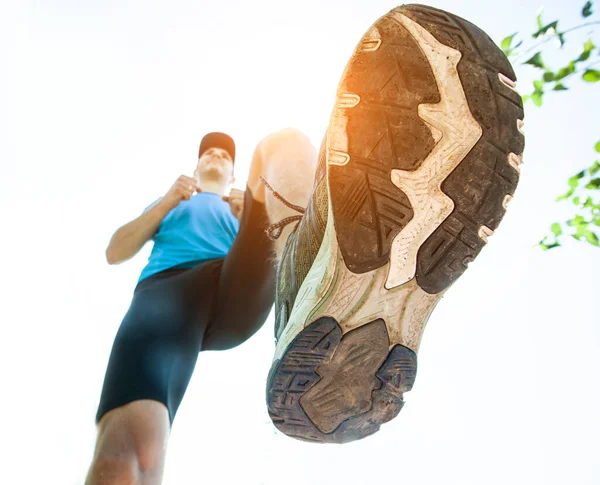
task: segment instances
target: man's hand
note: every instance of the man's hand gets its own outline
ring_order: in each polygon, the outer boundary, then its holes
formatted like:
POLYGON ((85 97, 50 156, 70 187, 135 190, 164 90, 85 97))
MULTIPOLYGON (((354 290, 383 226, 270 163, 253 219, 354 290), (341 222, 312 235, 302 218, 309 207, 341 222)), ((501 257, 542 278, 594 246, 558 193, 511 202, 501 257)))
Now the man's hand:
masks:
POLYGON ((229 203, 232 213, 240 222, 243 212, 244 198, 245 191, 240 190, 238 189, 232 188, 230 192, 229 196, 223 196, 223 200, 229 203))
POLYGON ((173 185, 162 199, 166 205, 167 203, 171 209, 177 207, 181 201, 190 199, 193 193, 200 191, 197 180, 196 179, 182 174, 175 182, 173 185))

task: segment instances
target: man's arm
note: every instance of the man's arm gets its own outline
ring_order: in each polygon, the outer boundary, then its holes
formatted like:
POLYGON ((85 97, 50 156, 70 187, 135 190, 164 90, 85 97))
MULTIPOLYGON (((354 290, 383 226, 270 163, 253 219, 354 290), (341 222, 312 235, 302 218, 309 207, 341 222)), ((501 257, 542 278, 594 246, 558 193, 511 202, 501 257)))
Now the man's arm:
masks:
POLYGON ((137 218, 121 227, 114 233, 106 250, 106 259, 109 264, 117 264, 128 260, 138 253, 145 243, 152 238, 157 231, 162 221, 173 207, 163 201, 165 199, 160 199, 137 218))
POLYGON ((142 215, 118 229, 113 235, 106 250, 106 259, 109 264, 117 264, 132 258, 157 231, 162 221, 171 210, 178 206, 182 200, 189 200, 193 193, 200 190, 196 179, 182 174, 165 195, 147 209, 142 215))
POLYGON ((118 229, 113 235, 106 250, 106 258, 109 264, 117 264, 132 258, 157 231, 162 221, 171 210, 178 206, 182 200, 189 200, 194 192, 199 190, 196 179, 182 174, 165 195, 146 210, 142 215, 118 229))

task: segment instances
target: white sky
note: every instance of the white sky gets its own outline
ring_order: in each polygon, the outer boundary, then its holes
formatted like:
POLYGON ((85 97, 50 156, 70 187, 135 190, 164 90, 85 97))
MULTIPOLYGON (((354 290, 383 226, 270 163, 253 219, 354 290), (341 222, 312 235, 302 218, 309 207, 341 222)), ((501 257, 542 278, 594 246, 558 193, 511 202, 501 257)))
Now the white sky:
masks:
MULTIPOLYGON (((150 252, 150 244, 129 263, 110 267, 103 254, 112 233, 167 190, 178 175, 192 173, 200 137, 207 131, 226 130, 238 143, 237 186, 243 188, 254 145, 271 130, 293 125, 307 133, 317 147, 327 124, 337 82, 353 48, 370 24, 396 5, 391 1, 174 1, 170 2, 107 0, 101 2, 4 0, 0 6, 0 208, 4 226, 0 247, 3 257, 0 350, 3 482, 12 484, 81 485, 91 458, 95 436, 94 417, 113 337, 130 303, 133 288, 150 252)), ((529 106, 526 116, 527 145, 520 187, 499 230, 465 276, 448 292, 429 322, 420 352, 417 381, 400 416, 374 436, 353 444, 322 446, 298 442, 274 431, 265 409, 265 381, 273 353, 272 316, 257 335, 234 351, 202 354, 173 428, 164 484, 369 484, 373 483, 506 485, 600 484, 600 433, 598 375, 600 367, 600 320, 597 309, 600 250, 576 242, 545 254, 533 247, 554 220, 568 212, 552 200, 565 189, 566 177, 593 162, 600 104, 597 86, 570 82, 578 91, 549 97, 541 110, 529 106)), ((481 26, 497 41, 515 31, 532 32, 540 0, 435 2, 481 26)), ((582 2, 551 2, 544 19, 562 18, 566 27, 576 22, 582 2)), ((521 67, 522 80, 531 75, 521 67)))

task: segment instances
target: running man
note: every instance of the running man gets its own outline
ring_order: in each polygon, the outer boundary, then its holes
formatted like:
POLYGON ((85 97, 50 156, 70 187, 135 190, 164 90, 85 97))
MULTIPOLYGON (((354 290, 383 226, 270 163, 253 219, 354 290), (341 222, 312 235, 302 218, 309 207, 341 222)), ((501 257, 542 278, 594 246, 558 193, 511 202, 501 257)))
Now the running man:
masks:
POLYGON ((210 134, 202 140, 195 177, 182 176, 163 197, 113 235, 106 257, 114 263, 130 258, 152 237, 156 246, 134 292, 133 301, 114 340, 97 416, 98 438, 86 485, 127 484, 160 485, 169 431, 201 350, 227 350, 245 341, 260 328, 275 301, 277 349, 267 381, 267 405, 274 425, 289 436, 308 441, 341 443, 367 437, 398 414, 416 377, 418 349, 427 319, 445 292, 475 258, 499 224, 516 189, 524 146, 521 97, 515 92, 515 74, 503 53, 481 29, 459 17, 422 5, 400 6, 379 19, 361 39, 344 71, 328 129, 318 155, 306 137, 293 129, 275 133, 261 141, 255 151, 245 193, 233 191, 227 204, 223 199, 232 180, 235 146, 226 134, 210 134))

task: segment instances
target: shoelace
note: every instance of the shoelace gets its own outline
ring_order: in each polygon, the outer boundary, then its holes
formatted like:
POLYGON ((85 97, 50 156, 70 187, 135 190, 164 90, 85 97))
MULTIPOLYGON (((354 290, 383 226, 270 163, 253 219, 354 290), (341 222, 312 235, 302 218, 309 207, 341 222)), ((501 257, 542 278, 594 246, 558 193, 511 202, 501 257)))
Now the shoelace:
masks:
POLYGON ((271 192, 273 193, 274 197, 281 201, 285 205, 290 208, 299 212, 301 214, 287 217, 276 223, 269 226, 265 231, 268 237, 273 241, 279 238, 284 228, 289 224, 301 220, 305 212, 305 208, 290 203, 276 191, 271 186, 261 175, 260 179, 271 192))

